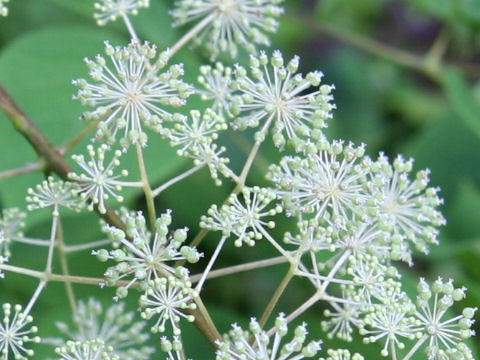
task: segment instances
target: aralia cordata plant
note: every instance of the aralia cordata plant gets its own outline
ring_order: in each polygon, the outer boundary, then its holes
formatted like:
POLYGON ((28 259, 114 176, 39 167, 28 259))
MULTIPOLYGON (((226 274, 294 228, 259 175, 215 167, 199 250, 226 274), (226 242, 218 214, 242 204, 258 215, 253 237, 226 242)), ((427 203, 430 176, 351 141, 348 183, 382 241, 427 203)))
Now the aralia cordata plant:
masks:
MULTIPOLYGON (((417 299, 411 299, 403 289, 397 260, 413 265, 414 251, 428 253, 428 246, 438 244, 439 228, 446 222, 439 209, 443 202, 436 187, 430 186, 429 171, 424 169, 412 176, 413 160, 397 156, 392 162, 381 152, 376 160, 366 155, 366 145, 329 139, 324 130, 334 116, 333 85, 323 83, 324 74, 317 70, 301 75, 299 55, 286 61, 280 50, 270 51, 258 48, 270 45, 268 34, 278 30, 282 0, 177 0, 171 13, 176 25, 195 23, 172 47, 162 49, 138 36, 130 17, 149 7, 149 0, 97 0, 94 17, 100 27, 122 18, 131 42, 114 46, 104 41, 105 55, 85 59, 90 79, 73 80, 78 92, 72 97, 88 108, 81 117, 97 129, 85 154, 71 157, 81 171, 73 170, 63 156, 66 150, 48 146, 45 171, 60 174, 61 180, 52 175, 27 191, 28 210, 51 209, 52 223, 49 240, 24 237, 25 216, 19 209, 3 210, 0 220, 0 277, 11 271, 40 280, 26 306, 3 304, 3 319, 0 325, 0 360, 23 360, 34 355, 33 345, 40 341, 31 314, 49 281, 64 281, 75 325, 56 322, 65 337, 54 351, 61 360, 151 359, 186 360, 191 355, 182 338, 185 323, 193 322, 213 346, 216 360, 254 359, 285 360, 316 358, 324 360, 363 360, 352 341, 360 336, 366 344, 380 343, 380 355, 396 360, 409 360, 418 354, 431 360, 474 359, 467 340, 476 334, 472 329, 477 308, 468 306, 457 316, 453 305, 466 297, 466 287, 454 288, 453 280, 419 281, 417 299), (235 323, 227 334, 222 335, 203 298, 212 278, 279 264, 288 262, 288 271, 258 320, 253 316, 247 330, 235 323), (199 220, 200 232, 191 235, 186 227, 178 226, 170 210, 161 209, 163 192, 206 167, 215 185, 231 184, 232 191, 222 204, 205 204, 206 213, 199 220), (171 145, 179 156, 193 160, 193 167, 154 187, 146 168, 162 164, 146 164, 142 149, 159 140, 171 145), (235 58, 241 50, 249 56, 248 64, 215 62, 198 68, 198 90, 186 82, 184 65, 171 59, 188 43, 202 46, 212 61, 225 52, 235 58), (69 210, 80 211, 86 206, 103 217, 101 228, 107 239, 72 245, 62 217, 69 210), (215 269, 229 238, 236 248, 265 241, 279 256, 224 268, 215 269), (128 297, 138 302, 139 313, 125 312, 123 303, 112 303, 105 312, 99 300, 76 301, 74 282, 115 287, 114 301, 128 297), (99 277, 69 275, 67 253, 87 250, 108 265, 99 277), (308 281, 312 295, 287 314, 271 318, 289 284, 297 278, 308 281), (257 186, 250 175, 253 163, 270 132, 275 150, 283 153, 278 163, 268 165, 267 182, 257 186), (16 265, 15 242, 49 248, 44 272, 16 265), (254 128, 253 145, 243 164, 229 164, 232 157, 225 134, 254 128), (122 202, 121 187, 134 186, 143 195, 145 211, 112 208, 111 197, 122 202), (307 320, 306 312, 315 307, 324 309, 323 334, 308 334, 306 321, 294 327, 291 322, 307 320), (123 154, 135 147, 139 169, 130 169, 122 163, 123 154), (213 253, 202 260, 205 236, 211 232, 217 240, 213 253), (285 215, 291 218, 290 227, 279 240, 273 230, 285 215), (185 114, 182 110, 192 94, 203 104, 185 114), (345 349, 331 349, 325 346, 332 337, 345 341, 345 349), (154 335, 152 341, 161 355, 145 344, 147 327, 154 335), (130 171, 141 173, 138 181, 123 181, 130 171), (56 273, 54 258, 57 254, 63 273, 56 273)), ((0 0, 0 15, 7 16, 6 0, 0 0)), ((188 210, 188 204, 179 204, 175 214, 188 210)), ((40 147, 48 141, 42 134, 41 141, 31 141, 40 147)), ((74 140, 81 140, 89 133, 83 132, 74 140)), ((204 358, 204 354, 192 354, 194 359, 204 358)))

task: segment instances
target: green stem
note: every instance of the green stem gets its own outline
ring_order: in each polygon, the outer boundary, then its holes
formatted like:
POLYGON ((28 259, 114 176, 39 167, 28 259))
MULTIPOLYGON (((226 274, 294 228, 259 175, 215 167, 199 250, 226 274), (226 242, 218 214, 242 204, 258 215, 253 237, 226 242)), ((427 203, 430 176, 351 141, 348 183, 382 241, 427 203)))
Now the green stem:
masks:
POLYGON ((153 190, 153 196, 156 197, 162 192, 167 189, 171 186, 179 182, 184 179, 193 174, 205 166, 205 164, 201 164, 196 166, 173 178, 153 190))
POLYGON ((215 17, 219 15, 215 12, 212 12, 212 13, 203 19, 203 20, 198 23, 191 29, 171 47, 170 52, 170 57, 171 57, 175 54, 204 28, 215 19, 215 17))
POLYGON ((193 313, 195 316, 195 323, 197 326, 207 338, 211 343, 212 345, 216 347, 216 341, 222 338, 211 317, 203 302, 199 296, 194 299, 195 304, 197 305, 197 309, 193 313))
POLYGON ((50 241, 46 266, 45 271, 46 274, 50 274, 52 269, 53 257, 54 250, 56 243, 56 235, 58 224, 58 208, 56 205, 53 211, 51 230, 50 241))
POLYGON ((283 294, 288 285, 295 274, 296 266, 291 265, 288 272, 282 280, 271 299, 268 304, 263 314, 262 315, 259 323, 261 328, 265 326, 272 313, 280 298, 283 294))
POLYGON ((129 31, 131 37, 135 42, 139 43, 140 41, 138 36, 128 16, 124 11, 122 14, 122 17, 126 26, 128 31, 129 31))
POLYGON ((3 179, 12 177, 24 174, 33 173, 31 172, 36 172, 42 169, 42 165, 40 162, 36 162, 38 163, 29 164, 25 166, 18 168, 4 171, 0 172, 0 179, 3 179))
MULTIPOLYGON (((217 278, 220 277, 235 274, 242 272, 259 269, 279 264, 283 264, 290 261, 283 256, 279 256, 274 258, 263 260, 256 261, 244 264, 237 265, 226 267, 221 269, 213 270, 208 274, 207 279, 217 278)), ((204 273, 194 275, 190 276, 190 280, 194 283, 200 280, 204 273)))
POLYGON ((93 121, 91 121, 76 135, 70 140, 63 145, 61 149, 64 153, 66 153, 72 149, 79 143, 96 128, 100 120, 100 118, 93 121))
POLYGON ((138 164, 144 191, 147 207, 148 215, 152 230, 155 231, 156 213, 154 201, 154 196, 149 181, 146 168, 144 159, 142 146, 137 142, 136 147, 138 164))
MULTIPOLYGON (((58 226, 57 247, 58 246, 60 262, 61 262, 62 274, 68 276, 70 275, 68 263, 66 254, 66 250, 63 233, 63 229, 60 222, 58 226)), ((65 287, 70 306, 73 314, 77 314, 76 300, 75 295, 71 281, 65 281, 65 287)))
MULTIPOLYGON (((35 124, 25 113, 19 106, 5 88, 0 83, 0 109, 4 111, 16 130, 29 142, 38 155, 42 159, 40 162, 45 161, 46 167, 59 175, 64 180, 69 180, 68 175, 73 170, 65 160, 59 150, 55 148, 35 124)), ((113 210, 107 206, 105 213, 100 213, 97 206, 95 209, 105 221, 111 225, 121 229, 125 229, 125 224, 113 210)))

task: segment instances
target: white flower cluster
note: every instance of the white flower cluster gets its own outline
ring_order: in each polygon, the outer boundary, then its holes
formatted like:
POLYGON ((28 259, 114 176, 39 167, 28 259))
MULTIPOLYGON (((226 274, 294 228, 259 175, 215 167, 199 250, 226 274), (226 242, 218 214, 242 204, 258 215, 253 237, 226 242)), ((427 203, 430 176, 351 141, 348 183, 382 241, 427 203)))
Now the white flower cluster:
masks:
POLYGON ((184 245, 188 229, 177 229, 171 234, 168 227, 172 221, 170 212, 164 213, 156 222, 155 226, 156 230, 152 240, 151 236, 146 227, 146 221, 141 212, 132 217, 127 214, 126 225, 126 232, 113 227, 108 228, 110 237, 116 242, 120 242, 120 247, 110 251, 103 249, 91 252, 101 261, 105 262, 109 260, 114 260, 118 264, 109 268, 105 271, 106 285, 114 285, 117 281, 127 278, 131 278, 127 285, 118 287, 116 291, 116 299, 127 297, 130 286, 138 286, 145 294, 151 286, 150 281, 174 275, 180 280, 186 281, 188 273, 184 267, 175 267, 167 263, 183 260, 193 263, 199 261, 200 255, 195 248, 184 245))
POLYGON ((312 341, 306 344, 307 329, 305 323, 295 328, 293 337, 287 342, 285 338, 288 334, 288 325, 283 313, 276 318, 275 325, 275 332, 272 337, 268 336, 266 332, 262 329, 256 319, 252 318, 249 325, 249 331, 244 330, 236 324, 232 325, 233 329, 225 337, 225 341, 217 341, 218 349, 216 353, 216 360, 266 359, 275 360, 299 360, 309 358, 314 358, 321 349, 321 341, 312 341))
POLYGON ((29 188, 26 200, 29 204, 27 208, 30 211, 43 208, 52 207, 53 211, 52 212, 54 216, 59 216, 59 207, 63 207, 78 211, 84 206, 76 195, 78 192, 78 185, 70 182, 57 181, 51 176, 46 180, 39 184, 34 188, 29 188))
POLYGON ((112 353, 112 348, 105 345, 102 339, 96 339, 94 340, 89 340, 81 342, 79 341, 68 341, 65 346, 58 347, 54 350, 60 356, 62 357, 57 360, 120 360, 120 357, 112 353))
MULTIPOLYGON (((147 324, 143 321, 136 321, 134 311, 126 312, 124 303, 113 304, 104 311, 102 304, 93 298, 89 298, 87 302, 79 301, 77 307, 77 311, 73 316, 74 328, 71 329, 66 323, 60 322, 56 323, 57 328, 68 337, 68 341, 79 342, 95 341, 95 339, 101 339, 105 348, 111 348, 112 355, 116 355, 121 359, 129 359, 148 360, 154 349, 144 344, 149 338, 148 334, 143 331, 147 324)), ((66 345, 63 340, 59 340, 61 347, 66 345)))
POLYGON ((99 11, 93 15, 96 20, 98 25, 102 26, 111 21, 115 21, 119 17, 125 16, 129 14, 134 15, 138 15, 138 9, 143 7, 144 8, 149 7, 150 3, 150 0, 100 0, 93 5, 99 11))
POLYGON ((222 231, 223 235, 227 237, 233 236, 235 239, 235 246, 239 247, 245 244, 252 246, 266 235, 266 229, 272 229, 276 224, 271 220, 266 220, 262 218, 275 216, 282 211, 282 207, 274 203, 277 197, 271 190, 264 188, 254 187, 251 189, 245 187, 241 194, 243 201, 236 194, 232 194, 224 205, 219 208, 214 204, 208 211, 208 216, 202 216, 200 226, 206 229, 216 231, 222 231))
POLYGON ((22 311, 22 305, 17 305, 13 306, 8 303, 2 304, 3 313, 3 317, 0 323, 0 360, 7 360, 13 359, 18 360, 27 360, 27 357, 31 357, 34 355, 34 351, 28 348, 29 343, 39 343, 41 338, 36 335, 39 329, 35 326, 32 326, 33 318, 22 311))
POLYGON ((115 151, 111 160, 108 164, 104 164, 105 154, 109 149, 108 145, 103 144, 95 150, 92 145, 87 145, 87 150, 90 160, 86 161, 84 155, 73 155, 72 158, 82 169, 83 173, 79 174, 70 172, 69 177, 72 181, 78 182, 79 186, 75 191, 84 202, 91 202, 88 206, 91 211, 95 204, 98 208, 101 214, 106 212, 106 201, 111 197, 115 198, 118 202, 123 202, 123 197, 116 193, 121 191, 122 187, 129 184, 116 179, 121 177, 125 177, 129 174, 127 170, 123 170, 118 174, 114 173, 115 168, 119 166, 120 162, 119 158, 122 154, 120 150, 115 151))
POLYGON ((158 133, 162 133, 162 123, 166 120, 172 119, 174 115, 164 107, 175 108, 185 105, 185 100, 192 92, 192 87, 181 80, 184 71, 182 65, 172 65, 166 68, 169 57, 168 52, 164 52, 157 56, 156 47, 148 43, 140 44, 133 40, 127 47, 113 47, 109 42, 105 42, 105 53, 110 60, 111 65, 107 66, 107 59, 100 55, 96 56, 95 60, 85 59, 93 84, 84 79, 73 80, 73 84, 80 89, 74 97, 84 105, 96 109, 83 114, 83 118, 91 120, 99 121, 97 137, 111 144, 119 137, 121 147, 127 148, 133 142, 146 146, 148 137, 144 131, 144 126, 158 133))
POLYGON ((196 42, 204 45, 212 58, 216 57, 222 52, 228 52, 232 57, 236 57, 238 52, 238 44, 250 53, 255 52, 256 45, 264 45, 268 46, 270 42, 265 32, 276 32, 279 25, 276 18, 283 13, 283 8, 278 5, 284 0, 177 0, 171 14, 175 21, 174 25, 181 25, 198 20, 203 29, 196 37, 196 42))

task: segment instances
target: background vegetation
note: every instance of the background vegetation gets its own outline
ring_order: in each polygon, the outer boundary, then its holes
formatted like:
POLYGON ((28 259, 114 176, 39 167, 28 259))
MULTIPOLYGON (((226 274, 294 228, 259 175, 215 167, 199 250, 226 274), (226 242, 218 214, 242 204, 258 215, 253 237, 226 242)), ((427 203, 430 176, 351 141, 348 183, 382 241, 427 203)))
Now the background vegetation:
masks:
MULTIPOLYGON (((480 83, 480 0, 285 0, 286 11, 279 33, 273 36, 273 48, 281 48, 286 57, 298 54, 302 57, 302 72, 319 69, 326 73, 325 81, 336 85, 335 97, 338 108, 327 132, 329 137, 367 143, 368 152, 373 155, 382 150, 392 157, 399 153, 415 158, 416 169, 431 168, 432 183, 440 186, 445 200, 443 211, 448 223, 441 233, 441 246, 432 249, 430 255, 415 258, 415 268, 404 268, 404 282, 413 289, 419 276, 455 278, 457 284, 469 287, 468 297, 462 306, 478 306, 480 302, 480 83)), ((97 27, 92 17, 93 0, 12 0, 9 4, 10 16, 0 19, 0 80, 53 143, 59 147, 87 125, 76 118, 83 112, 79 104, 71 100, 74 89, 69 80, 87 75, 82 57, 92 57, 103 50, 103 40, 109 39, 112 44, 126 44, 129 36, 120 22, 101 28, 97 27)), ((231 322, 247 323, 250 316, 259 316, 284 273, 280 266, 266 270, 223 278, 209 283, 206 298, 222 331, 227 331, 231 322)), ((176 226, 188 225, 192 235, 197 232, 199 218, 211 204, 221 202, 231 190, 228 181, 223 187, 215 188, 205 170, 168 191, 156 202, 159 209, 173 208, 176 226)), ((133 20, 141 38, 157 44, 161 49, 173 44, 186 29, 172 29, 168 11, 173 1, 152 0, 151 10, 142 10, 133 20)), ((5 116, 0 113, 0 172, 37 161, 35 153, 20 135, 16 133, 5 116)), ((146 150, 148 168, 155 185, 188 167, 184 159, 176 158, 166 142, 156 138, 146 150)), ((53 318, 68 319, 69 310, 62 284, 51 284, 41 298, 34 313, 41 329, 48 333, 53 318)), ((26 189, 45 177, 40 172, 0 180, 0 207, 25 206, 26 189)), ((95 213, 65 218, 66 240, 71 243, 102 238, 95 213)), ((8 281, 0 282, 0 301, 24 303, 35 289, 33 280, 14 274, 7 274, 8 281)), ((227 249, 216 267, 268 256, 269 247, 260 245, 252 249, 227 249)), ((104 266, 83 252, 71 258, 71 273, 100 277, 104 266)), ((45 261, 37 249, 15 244, 13 260, 17 264, 39 269, 45 261)), ((308 285, 299 281, 292 284, 278 310, 289 312, 311 293, 308 285)), ((47 237, 50 226, 49 214, 48 210, 28 215, 26 231, 29 236, 47 237)), ((240 164, 249 148, 248 135, 233 133, 223 140, 229 145, 232 162, 240 164)), ((193 359, 207 359, 208 345, 193 327, 186 337, 187 352, 193 359)), ((186 79, 193 83, 199 65, 209 60, 185 48, 174 59, 186 63, 186 79)), ((266 145, 257 160, 249 183, 264 183, 265 166, 280 155, 266 145)), ((113 290, 86 286, 75 286, 78 298, 95 295, 110 303, 113 290)), ((321 333, 322 308, 311 312, 311 332, 321 333)), ((133 189, 128 193, 126 205, 134 209, 144 202, 133 189)), ((203 252, 213 250, 216 238, 213 234, 204 244, 203 252)), ((35 357, 41 358, 51 350, 41 345, 35 357)), ((364 355, 378 358, 378 349, 366 349, 364 355)), ((289 219, 278 226, 278 235, 287 228, 289 219)), ((136 159, 126 157, 126 167, 132 166, 136 159)), ((195 101, 189 101, 189 108, 196 108, 195 101)), ((75 148, 83 151, 86 141, 75 148)))

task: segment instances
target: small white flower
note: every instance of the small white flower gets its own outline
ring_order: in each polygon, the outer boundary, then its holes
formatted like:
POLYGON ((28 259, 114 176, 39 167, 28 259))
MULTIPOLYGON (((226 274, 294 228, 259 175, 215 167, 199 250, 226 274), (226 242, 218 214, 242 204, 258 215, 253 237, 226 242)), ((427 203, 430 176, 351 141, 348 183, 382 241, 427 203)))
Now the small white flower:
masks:
POLYGON ((298 360, 315 357, 321 348, 321 341, 313 341, 306 344, 307 329, 305 324, 296 327, 290 341, 286 341, 284 338, 288 333, 288 327, 286 319, 282 313, 276 318, 275 325, 275 333, 270 338, 264 330, 263 331, 255 318, 251 319, 248 332, 244 330, 236 324, 232 325, 233 329, 229 333, 225 341, 217 341, 218 349, 216 353, 216 360, 232 360, 255 359, 284 360, 298 360))
POLYGON ((278 5, 284 0, 176 0, 175 9, 170 12, 175 21, 175 25, 181 25, 198 20, 208 23, 196 38, 197 42, 203 44, 212 57, 217 57, 219 53, 228 51, 232 57, 236 57, 238 51, 237 44, 244 48, 250 53, 255 52, 255 44, 268 46, 270 42, 265 32, 276 32, 278 27, 277 17, 283 13, 283 8, 278 5))
POLYGON ((38 331, 38 327, 29 325, 33 322, 33 318, 30 315, 23 313, 21 305, 15 305, 13 308, 8 302, 2 305, 3 313, 3 318, 0 324, 0 360, 7 360, 11 359, 20 360, 24 360, 34 355, 34 351, 27 348, 27 343, 40 343, 40 338, 35 335, 38 331))
POLYGON ((392 166, 384 154, 380 154, 379 159, 371 166, 383 181, 384 185, 378 187, 382 195, 379 210, 379 227, 400 236, 414 243, 418 250, 424 252, 428 251, 427 243, 438 244, 437 238, 439 231, 435 228, 445 225, 446 221, 442 215, 437 209, 444 201, 437 195, 439 188, 427 187, 429 182, 429 170, 418 171, 414 180, 409 179, 409 175, 413 167, 413 159, 405 160, 401 155, 395 159, 392 166))
POLYGON ((178 322, 183 318, 190 322, 194 322, 195 316, 184 313, 187 310, 195 310, 196 306, 193 300, 199 295, 191 287, 191 283, 185 279, 179 279, 173 276, 158 278, 149 282, 145 294, 140 297, 140 305, 143 309, 142 313, 142 318, 149 320, 156 317, 156 321, 150 330, 154 333, 162 333, 166 331, 165 323, 169 322, 173 330, 174 335, 178 336, 182 333, 178 322))
POLYGON ((223 235, 228 237, 233 235, 236 239, 233 244, 239 247, 245 244, 252 246, 259 240, 265 236, 266 229, 270 229, 275 226, 275 222, 265 220, 262 218, 275 216, 283 210, 279 205, 275 205, 276 195, 272 190, 258 187, 254 187, 250 189, 245 187, 242 193, 243 203, 236 194, 232 194, 224 205, 219 208, 214 204, 208 211, 208 216, 202 216, 200 226, 206 229, 216 231, 222 231, 223 235))
POLYGON ((140 290, 145 291, 150 280, 173 274, 183 274, 185 269, 181 267, 172 267, 166 263, 182 260, 192 263, 197 262, 201 256, 195 248, 183 245, 186 240, 188 228, 178 229, 171 233, 168 228, 171 223, 170 211, 164 214, 156 221, 156 231, 153 238, 146 228, 146 220, 140 212, 134 217, 127 215, 126 222, 126 233, 119 229, 112 227, 108 228, 109 235, 115 241, 121 243, 122 247, 114 250, 108 251, 104 249, 91 252, 102 262, 113 260, 118 264, 107 269, 104 275, 107 279, 106 284, 111 286, 121 279, 132 277, 128 285, 117 288, 115 299, 127 297, 130 286, 136 283, 140 286, 140 290), (131 240, 127 239, 127 235, 131 240))
POLYGON ((111 21, 115 21, 118 17, 122 17, 129 14, 134 15, 138 15, 138 8, 145 8, 149 7, 150 0, 100 0, 94 4, 95 8, 100 12, 94 14, 94 18, 96 19, 98 25, 102 26, 111 21))
POLYGON ((334 87, 329 85, 320 85, 323 74, 317 71, 309 73, 305 78, 300 74, 296 73, 299 66, 299 56, 294 57, 285 66, 283 56, 280 51, 275 51, 270 59, 263 51, 258 57, 252 55, 250 61, 250 77, 246 69, 238 65, 234 71, 236 81, 231 84, 240 95, 234 97, 231 112, 235 115, 234 124, 240 129, 251 127, 262 127, 257 136, 263 136, 272 123, 273 141, 278 148, 282 149, 288 141, 298 150, 303 149, 307 140, 312 137, 319 138, 322 128, 326 127, 326 120, 332 117, 332 111, 336 106, 330 102, 334 99, 331 92, 334 87), (313 91, 307 92, 311 87, 318 88, 313 91))
POLYGON ((69 174, 69 178, 78 182, 79 187, 76 191, 82 200, 91 202, 89 206, 90 210, 93 210, 93 205, 97 205, 100 213, 106 213, 106 201, 111 197, 115 198, 118 202, 123 202, 123 197, 116 193, 121 191, 123 186, 128 186, 129 183, 117 180, 121 177, 126 177, 128 174, 127 170, 122 170, 119 174, 115 175, 114 171, 120 164, 119 156, 123 153, 118 150, 114 152, 112 159, 108 164, 104 164, 105 156, 109 149, 107 145, 103 144, 95 150, 92 145, 87 145, 87 150, 90 160, 86 161, 84 155, 73 155, 72 158, 83 170, 82 174, 72 173, 69 174))
POLYGON ((55 181, 53 177, 48 177, 48 179, 39 184, 34 188, 29 188, 27 192, 28 194, 26 200, 29 204, 27 208, 30 211, 37 209, 49 207, 53 207, 53 216, 59 216, 58 209, 62 206, 77 211, 81 209, 83 205, 79 200, 77 196, 75 195, 78 189, 77 185, 73 183, 60 181, 55 181))
POLYGON ((412 316, 415 311, 415 306, 408 301, 404 303, 386 304, 375 304, 368 308, 369 312, 365 316, 360 324, 360 334, 364 336, 364 343, 372 343, 384 339, 386 343, 381 351, 382 356, 390 355, 394 357, 392 353, 405 348, 404 340, 412 340, 420 338, 421 335, 418 321, 412 316))
POLYGON ((142 128, 147 127, 157 132, 162 132, 162 121, 173 118, 173 114, 163 107, 179 107, 185 105, 186 99, 192 92, 192 88, 180 79, 184 72, 182 65, 171 65, 167 70, 160 72, 167 65, 168 57, 168 52, 161 53, 156 63, 151 62, 156 56, 156 48, 147 43, 141 44, 133 41, 126 47, 114 47, 105 41, 105 53, 110 58, 111 66, 107 66, 107 60, 99 54, 94 61, 87 59, 85 61, 90 71, 90 75, 94 82, 92 84, 83 79, 74 80, 73 84, 79 88, 78 93, 73 97, 85 105, 96 110, 84 113, 83 118, 100 120, 97 133, 98 137, 112 143, 120 136, 120 145, 126 148, 132 143, 147 144, 147 136, 142 128))
POLYGON ((331 302, 330 304, 333 308, 333 310, 328 309, 324 311, 324 315, 329 319, 321 322, 322 329, 326 332, 329 339, 336 337, 343 340, 351 342, 354 329, 358 328, 361 320, 362 310, 361 312, 362 305, 352 299, 354 295, 353 291, 348 288, 343 288, 341 298, 346 301, 340 302, 331 302))
POLYGON ((98 339, 102 340, 105 346, 113 348, 113 354, 117 355, 122 359, 126 359, 147 360, 154 351, 153 347, 145 346, 145 342, 149 340, 149 335, 143 331, 146 325, 145 321, 136 321, 134 312, 125 312, 125 303, 120 303, 112 305, 104 311, 101 303, 93 298, 89 298, 87 302, 79 301, 76 312, 73 316, 74 328, 70 329, 68 325, 57 321, 56 326, 60 331, 68 336, 70 340, 81 342, 98 339))
POLYGON ((168 131, 168 137, 172 146, 179 147, 176 153, 180 156, 194 157, 202 152, 202 148, 209 145, 218 138, 218 133, 224 131, 228 128, 225 119, 217 114, 212 109, 208 109, 202 114, 196 110, 191 111, 189 117, 182 118, 181 121, 175 123, 172 129, 168 131))
POLYGON ((316 149, 303 158, 287 156, 281 160, 280 165, 271 165, 268 178, 275 183, 278 188, 277 192, 284 202, 288 214, 295 215, 302 213, 312 213, 315 219, 321 219, 328 218, 334 221, 341 219, 350 219, 354 213, 365 219, 375 204, 373 197, 366 189, 366 178, 371 162, 369 158, 364 156, 365 146, 356 147, 352 144, 345 145, 340 140, 329 143, 323 138, 316 149))
POLYGON ((454 288, 453 280, 443 281, 440 277, 431 286, 423 279, 421 279, 417 288, 419 293, 417 300, 417 309, 415 316, 420 322, 423 333, 428 337, 428 341, 425 351, 428 359, 431 360, 457 358, 461 353, 465 356, 460 359, 471 359, 468 356, 471 352, 463 341, 476 334, 471 328, 475 321, 473 318, 477 308, 465 308, 462 314, 455 317, 449 316, 449 309, 454 306, 454 303, 464 299, 466 290, 465 288, 454 288))
POLYGON ((363 356, 357 353, 351 354, 349 350, 343 349, 338 349, 334 350, 330 348, 327 352, 328 356, 325 358, 321 358, 318 360, 364 360, 363 356))
MULTIPOLYGON (((180 339, 178 337, 174 336, 172 341, 168 340, 164 335, 162 338, 161 336, 161 350, 167 353, 167 358, 164 360, 185 360, 182 351, 182 343, 180 339)), ((192 359, 187 359, 190 360, 192 359)))
POLYGON ((55 348, 55 352, 64 360, 122 360, 119 356, 112 354, 113 349, 105 345, 103 341, 99 339, 94 339, 81 342, 79 341, 68 341, 65 346, 55 348))
POLYGON ((206 65, 200 67, 200 75, 197 80, 204 89, 196 89, 196 94, 200 95, 203 101, 212 101, 212 109, 221 116, 223 117, 225 113, 229 113, 229 109, 232 96, 232 91, 230 87, 232 79, 232 69, 229 67, 225 67, 222 63, 217 62, 214 67, 206 65))

